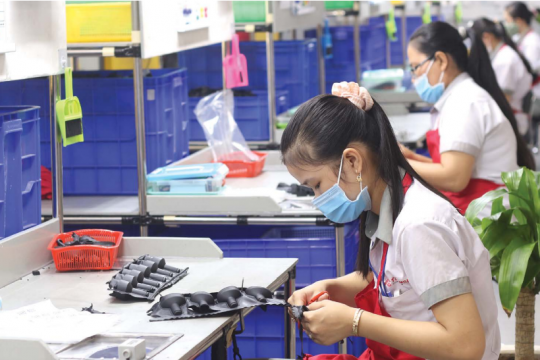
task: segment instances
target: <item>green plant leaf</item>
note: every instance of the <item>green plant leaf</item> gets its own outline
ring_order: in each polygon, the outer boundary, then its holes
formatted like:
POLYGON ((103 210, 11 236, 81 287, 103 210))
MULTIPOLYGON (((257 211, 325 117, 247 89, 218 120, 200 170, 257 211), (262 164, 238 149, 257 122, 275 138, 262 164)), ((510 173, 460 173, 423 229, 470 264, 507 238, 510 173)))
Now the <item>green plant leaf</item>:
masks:
POLYGON ((490 263, 492 274, 496 279, 498 275, 500 267, 501 260, 501 256, 500 254, 490 259, 490 263))
POLYGON ((514 214, 515 216, 518 211, 523 215, 525 219, 525 223, 519 223, 522 225, 526 225, 530 227, 529 235, 527 238, 534 242, 538 241, 538 236, 537 223, 536 219, 530 210, 525 208, 519 207, 515 209, 514 210, 514 214))
POLYGON ((499 294, 504 311, 510 316, 515 306, 519 294, 523 284, 526 271, 531 254, 535 244, 520 237, 512 240, 503 253, 499 270, 499 274, 497 278, 499 283, 499 294))
POLYGON ((505 184, 508 189, 510 193, 519 191, 520 184, 523 176, 524 168, 520 168, 520 169, 515 171, 509 172, 504 172, 501 174, 501 178, 505 184))
POLYGON ((535 279, 540 273, 540 261, 536 260, 531 256, 529 260, 523 283, 523 287, 527 287, 532 288, 532 283, 535 279))
POLYGON ((514 226, 508 226, 512 216, 512 210, 508 210, 503 213, 500 220, 495 222, 485 230, 481 238, 484 245, 489 252, 490 255, 490 259, 497 255, 508 246, 512 239, 520 237, 522 234, 522 230, 514 226))
POLYGON ((466 216, 467 220, 471 223, 485 207, 486 205, 490 203, 494 200, 509 192, 504 188, 499 189, 488 192, 481 197, 472 201, 467 209, 465 216, 466 216))
POLYGON ((529 169, 525 169, 524 172, 527 182, 526 186, 528 194, 528 198, 530 199, 533 205, 534 214, 535 216, 535 220, 537 220, 540 213, 540 198, 538 192, 538 186, 535 177, 534 173, 529 169))
POLYGON ((492 205, 491 214, 493 216, 506 210, 503 204, 503 197, 501 196, 493 201, 492 205))

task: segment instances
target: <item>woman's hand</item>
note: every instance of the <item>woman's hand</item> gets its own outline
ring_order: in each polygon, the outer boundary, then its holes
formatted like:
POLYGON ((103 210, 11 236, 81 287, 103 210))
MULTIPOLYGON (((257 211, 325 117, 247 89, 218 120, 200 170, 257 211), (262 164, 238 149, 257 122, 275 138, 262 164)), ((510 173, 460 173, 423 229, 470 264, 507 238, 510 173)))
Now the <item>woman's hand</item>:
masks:
POLYGON ((415 154, 416 153, 406 147, 400 143, 399 142, 399 146, 401 151, 403 155, 406 159, 413 159, 415 154))
MULTIPOLYGON (((292 295, 288 300, 289 304, 297 306, 308 305, 311 299, 315 296, 324 291, 328 291, 325 281, 320 281, 315 283, 300 290, 295 291, 292 295)), ((320 301, 329 299, 329 296, 326 294, 321 296, 318 300, 320 301)))
POLYGON ((319 301, 308 306, 309 310, 303 313, 303 317, 302 324, 305 331, 312 340, 321 345, 332 345, 352 335, 352 326, 356 309, 340 303, 328 300, 319 301))

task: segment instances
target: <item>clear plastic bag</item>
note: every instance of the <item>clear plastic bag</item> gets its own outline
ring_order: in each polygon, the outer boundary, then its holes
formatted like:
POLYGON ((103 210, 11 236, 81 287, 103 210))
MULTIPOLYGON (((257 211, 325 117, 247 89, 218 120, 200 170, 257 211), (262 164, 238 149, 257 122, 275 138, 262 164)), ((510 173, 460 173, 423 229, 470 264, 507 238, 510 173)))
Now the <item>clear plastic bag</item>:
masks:
POLYGON ((219 162, 231 160, 252 161, 256 161, 260 158, 250 150, 237 124, 232 115, 234 107, 234 98, 231 90, 224 90, 209 95, 201 99, 194 110, 199 123, 203 129, 209 146, 213 155, 214 161, 219 162))

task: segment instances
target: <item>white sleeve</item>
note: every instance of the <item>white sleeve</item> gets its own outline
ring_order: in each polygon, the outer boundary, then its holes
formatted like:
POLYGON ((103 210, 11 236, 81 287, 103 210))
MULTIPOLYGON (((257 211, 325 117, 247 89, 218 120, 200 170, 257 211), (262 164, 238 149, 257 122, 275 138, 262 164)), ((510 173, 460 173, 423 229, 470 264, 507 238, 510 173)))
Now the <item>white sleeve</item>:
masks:
POLYGON ((539 44, 533 43, 529 44, 524 44, 521 48, 521 52, 526 59, 527 59, 531 66, 534 72, 535 71, 536 72, 540 70, 540 42, 539 44))
POLYGON ((507 61, 494 61, 492 64, 497 80, 498 84, 505 94, 512 95, 516 90, 518 85, 516 79, 519 79, 523 77, 523 74, 516 73, 516 71, 522 72, 523 66, 515 66, 513 67, 511 62, 507 61))
POLYGON ((463 152, 475 157, 479 154, 484 142, 485 136, 484 124, 486 113, 489 117, 490 111, 488 101, 484 99, 469 99, 463 102, 453 101, 445 106, 445 111, 441 111, 439 124, 440 146, 440 153, 451 151, 463 152))
POLYGON ((446 225, 440 222, 431 220, 409 224, 404 228, 398 241, 404 268, 410 284, 413 289, 421 298, 427 308, 452 297, 472 292, 468 271, 464 263, 457 253, 455 243, 461 239, 446 225))

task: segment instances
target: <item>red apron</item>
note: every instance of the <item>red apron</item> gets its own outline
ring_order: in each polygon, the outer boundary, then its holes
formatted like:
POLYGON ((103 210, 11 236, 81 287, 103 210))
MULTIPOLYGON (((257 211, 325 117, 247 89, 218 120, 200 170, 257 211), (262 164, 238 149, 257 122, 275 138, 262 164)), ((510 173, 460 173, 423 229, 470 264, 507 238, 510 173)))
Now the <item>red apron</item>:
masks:
MULTIPOLYGON (((360 292, 355 298, 355 302, 358 308, 364 309, 367 312, 387 317, 391 317, 380 304, 379 297, 382 278, 383 280, 386 264, 386 258, 388 250, 388 244, 384 243, 380 269, 377 279, 377 287, 373 279, 365 289, 360 292)), ((358 360, 423 360, 421 358, 411 355, 372 340, 366 339, 367 350, 362 354, 358 360)), ((354 356, 345 354, 326 354, 314 356, 306 355, 303 360, 357 360, 354 356)), ((404 192, 405 194, 412 183, 412 179, 409 174, 406 174, 403 183, 404 192)))
MULTIPOLYGON (((466 188, 460 192, 442 192, 445 196, 449 198, 453 204, 457 207, 461 214, 465 214, 466 209, 472 201, 482 196, 488 192, 504 186, 488 180, 482 179, 470 179, 470 180, 466 188)), ((428 149, 431 157, 434 163, 440 163, 440 137, 438 129, 429 131, 426 134, 426 140, 428 149)))

